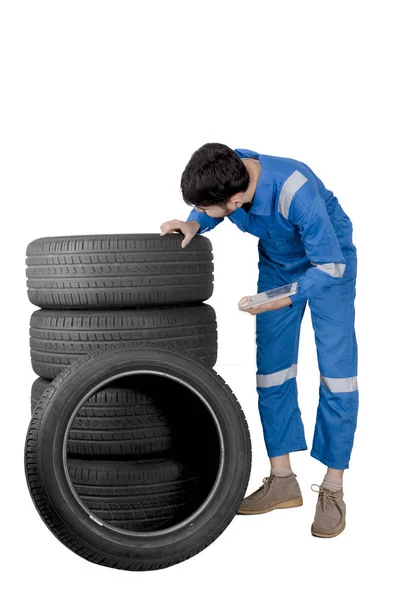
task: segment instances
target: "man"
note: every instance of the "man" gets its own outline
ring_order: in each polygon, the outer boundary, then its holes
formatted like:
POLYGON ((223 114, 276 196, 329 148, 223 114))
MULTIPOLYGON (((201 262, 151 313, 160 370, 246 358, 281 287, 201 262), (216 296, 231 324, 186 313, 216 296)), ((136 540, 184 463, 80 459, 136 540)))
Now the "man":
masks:
POLYGON ((211 230, 226 217, 243 231, 258 237, 259 265, 258 293, 298 281, 298 290, 294 295, 254 308, 241 309, 248 296, 240 300, 238 308, 256 316, 257 376, 258 405, 271 471, 257 490, 244 499, 238 510, 239 514, 261 514, 277 508, 286 508, 303 505, 302 496, 296 477, 291 468, 289 453, 307 449, 297 396, 296 376, 300 327, 307 300, 310 308, 315 337, 320 375, 319 400, 311 455, 328 467, 321 486, 317 486, 318 499, 311 531, 314 536, 332 537, 341 533, 345 527, 346 507, 343 498, 343 471, 348 468, 357 421, 358 405, 357 370, 357 342, 354 328, 357 263, 356 248, 352 241, 352 224, 336 198, 306 164, 293 159, 271 156, 244 149, 233 150, 224 144, 207 143, 194 152, 182 175, 181 186, 184 201, 193 207, 186 222, 177 220, 161 224, 161 235, 175 231, 183 232, 182 248, 186 247, 194 236, 211 230))

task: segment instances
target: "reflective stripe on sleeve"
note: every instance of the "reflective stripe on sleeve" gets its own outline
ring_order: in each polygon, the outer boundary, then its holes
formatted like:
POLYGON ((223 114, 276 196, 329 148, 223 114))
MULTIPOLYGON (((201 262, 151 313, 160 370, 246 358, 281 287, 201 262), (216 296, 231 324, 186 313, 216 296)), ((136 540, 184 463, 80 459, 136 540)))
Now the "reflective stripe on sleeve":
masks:
POLYGON ((292 366, 286 369, 270 374, 265 375, 257 374, 257 387, 265 388, 283 384, 283 383, 289 379, 296 377, 297 373, 297 364, 293 364, 292 366))
POLYGON ((342 263, 336 263, 330 262, 332 263, 317 264, 313 262, 311 262, 311 264, 323 271, 327 273, 333 277, 339 278, 343 277, 344 272, 346 267, 346 264, 342 263))
POLYGON ((301 173, 296 169, 288 178, 283 185, 280 193, 279 198, 278 211, 287 219, 292 199, 294 195, 298 190, 308 179, 301 173))
POLYGON ((331 391, 335 393, 348 392, 356 391, 358 388, 357 381, 357 377, 355 376, 347 378, 332 378, 324 377, 320 374, 320 379, 321 383, 331 391))

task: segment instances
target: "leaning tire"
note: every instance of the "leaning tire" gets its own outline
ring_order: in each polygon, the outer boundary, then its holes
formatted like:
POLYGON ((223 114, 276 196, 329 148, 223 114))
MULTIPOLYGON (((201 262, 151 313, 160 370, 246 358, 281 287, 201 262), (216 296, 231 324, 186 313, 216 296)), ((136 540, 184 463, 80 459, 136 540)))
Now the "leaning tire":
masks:
MULTIPOLYGON (((167 350, 129 347, 102 351, 85 356, 58 375, 40 398, 28 429, 25 448, 25 475, 32 499, 44 522, 60 541, 80 556, 92 562, 114 568, 130 570, 146 570, 163 568, 186 560, 211 544, 225 529, 234 517, 246 491, 251 467, 251 444, 247 423, 237 400, 230 389, 216 372, 203 366, 187 357, 167 350), (181 389, 188 415, 196 402, 213 427, 199 431, 197 418, 190 429, 182 416, 182 425, 186 424, 188 439, 194 438, 193 450, 197 452, 197 460, 207 465, 206 474, 211 477, 205 498, 187 518, 170 527, 145 534, 113 527, 92 515, 73 490, 67 467, 64 447, 69 425, 85 400, 106 382, 128 374, 132 377, 148 377, 164 390, 164 381, 181 389), (218 445, 210 443, 214 437, 218 445)), ((189 460, 189 451, 185 456, 189 460)))
POLYGON ((121 308, 175 304, 189 304, 202 302, 211 297, 213 290, 213 258, 211 241, 204 236, 196 235, 187 248, 181 249, 182 235, 176 233, 163 236, 156 234, 133 234, 91 235, 60 237, 45 237, 34 240, 27 247, 26 270, 29 301, 42 308, 60 309, 121 308))
POLYGON ((86 311, 79 310, 61 311, 39 310, 32 313, 30 323, 30 340, 32 368, 36 374, 49 380, 53 379, 66 367, 78 358, 93 350, 98 350, 103 347, 131 342, 138 346, 154 346, 184 353, 197 361, 201 361, 207 366, 214 366, 217 359, 217 328, 216 315, 212 306, 205 304, 197 306, 154 308, 130 310, 86 311))
MULTIPOLYGON (((160 405, 160 400, 141 391, 119 385, 106 387, 88 398, 75 417, 69 431, 67 446, 67 454, 82 457, 107 457, 153 455, 159 455, 171 449, 173 445, 174 424, 167 416, 160 405)), ((50 381, 40 378, 32 386, 33 413, 41 396, 49 385, 50 381), (38 398, 33 401, 33 394, 39 394, 38 398)))

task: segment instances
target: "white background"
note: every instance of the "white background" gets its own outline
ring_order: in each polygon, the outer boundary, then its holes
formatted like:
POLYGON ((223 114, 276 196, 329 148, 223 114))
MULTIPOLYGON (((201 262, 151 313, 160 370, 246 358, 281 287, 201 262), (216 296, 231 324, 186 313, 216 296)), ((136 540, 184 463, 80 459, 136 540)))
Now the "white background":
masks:
MULTIPOLYGON (((2 488, 3 597, 40 599, 144 597, 153 599, 256 596, 347 598, 367 594, 394 598, 399 589, 394 574, 398 555, 398 454, 399 406, 398 360, 399 318, 398 295, 390 285, 398 282, 399 157, 398 30, 395 2, 284 2, 213 2, 31 1, 2 1, 0 18, 1 90, 1 250, 4 261, 1 298, 3 309, 2 488), (23 458, 25 436, 30 417, 30 386, 36 377, 30 366, 28 326, 31 312, 37 309, 27 299, 24 262, 27 243, 39 237, 80 234, 158 232, 161 223, 172 218, 186 219, 189 211, 180 194, 180 176, 191 154, 205 142, 218 142, 267 154, 296 158, 308 164, 335 194, 352 221, 359 262, 356 305, 356 329, 359 348, 359 418, 350 466, 343 477, 348 525, 339 537, 325 540, 310 536, 317 495, 310 490, 311 483, 321 483, 326 468, 305 451, 290 455, 303 493, 304 506, 251 517, 237 516, 218 539, 198 555, 178 565, 155 572, 123 572, 91 564, 65 548, 44 525, 31 501, 25 481, 23 458)), ((209 302, 217 312, 219 328, 219 359, 215 368, 235 391, 249 422, 253 447, 253 462, 248 492, 253 491, 270 471, 258 413, 255 385, 254 317, 237 311, 238 299, 257 290, 257 239, 240 231, 227 220, 210 233, 215 256, 215 292, 209 302)), ((299 400, 310 450, 318 398, 319 375, 310 313, 307 307, 302 326, 298 375, 299 400)))

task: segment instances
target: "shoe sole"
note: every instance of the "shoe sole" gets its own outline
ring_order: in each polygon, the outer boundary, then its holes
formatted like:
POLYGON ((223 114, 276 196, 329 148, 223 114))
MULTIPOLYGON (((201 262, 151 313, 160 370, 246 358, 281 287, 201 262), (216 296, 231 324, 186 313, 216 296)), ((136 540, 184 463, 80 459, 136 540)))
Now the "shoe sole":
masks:
POLYGON ((297 507, 303 505, 303 501, 302 497, 291 500, 279 503, 275 505, 264 510, 251 510, 239 509, 237 514, 263 514, 271 511, 275 509, 281 509, 297 507))
POLYGON ((318 537, 325 538, 335 537, 341 533, 342 533, 345 528, 345 524, 344 527, 340 530, 334 533, 330 534, 319 532, 313 529, 312 525, 311 528, 311 532, 314 537, 318 537))

